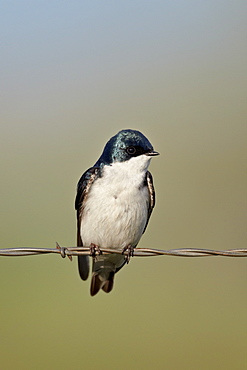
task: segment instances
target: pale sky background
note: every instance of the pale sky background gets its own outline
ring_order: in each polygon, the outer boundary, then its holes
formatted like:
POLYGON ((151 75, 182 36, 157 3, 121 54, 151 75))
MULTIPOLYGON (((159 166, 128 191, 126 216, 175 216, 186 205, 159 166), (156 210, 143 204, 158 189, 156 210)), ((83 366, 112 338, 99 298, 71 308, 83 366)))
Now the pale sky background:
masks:
MULTIPOLYGON (((157 203, 146 232, 138 246, 165 249, 186 247, 216 249, 246 248, 247 184, 246 170, 247 104, 247 1, 34 1, 2 1, 0 5, 0 94, 1 156, 0 160, 1 182, 1 248, 21 246, 54 247, 56 241, 65 246, 74 246, 76 230, 74 203, 76 184, 82 173, 96 162, 107 140, 124 127, 141 130, 161 155, 153 159, 150 167, 155 183, 157 203)), ((219 369, 246 369, 247 321, 246 260, 242 258, 181 258, 175 257, 135 258, 117 275, 113 292, 107 295, 102 292, 95 298, 89 297, 89 283, 80 281, 75 260, 71 263, 56 256, 0 258, 1 298, 1 327, 0 352, 2 365, 9 369, 111 369, 219 369)))

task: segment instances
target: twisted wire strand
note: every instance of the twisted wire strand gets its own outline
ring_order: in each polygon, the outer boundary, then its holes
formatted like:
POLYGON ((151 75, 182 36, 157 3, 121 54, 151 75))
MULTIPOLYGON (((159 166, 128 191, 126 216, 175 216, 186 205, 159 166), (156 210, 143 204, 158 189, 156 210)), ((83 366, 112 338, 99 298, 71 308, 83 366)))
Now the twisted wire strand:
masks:
MULTIPOLYGON (((237 257, 247 257, 247 248, 241 249, 220 250, 216 250, 193 248, 184 248, 165 250, 145 248, 135 248, 132 256, 141 257, 145 257, 167 255, 173 256, 188 257, 197 257, 214 256, 237 257)), ((42 248, 22 247, 14 248, 0 249, 0 256, 25 256, 46 254, 51 253, 56 254, 60 254, 63 258, 67 257, 72 260, 72 256, 87 255, 91 255, 91 251, 90 248, 84 247, 60 247, 58 243, 56 243, 56 248, 53 249, 49 248, 42 248)), ((104 254, 121 254, 128 255, 128 251, 124 251, 120 250, 101 248, 100 251, 104 254)), ((100 253, 96 250, 95 255, 97 255, 100 253)))

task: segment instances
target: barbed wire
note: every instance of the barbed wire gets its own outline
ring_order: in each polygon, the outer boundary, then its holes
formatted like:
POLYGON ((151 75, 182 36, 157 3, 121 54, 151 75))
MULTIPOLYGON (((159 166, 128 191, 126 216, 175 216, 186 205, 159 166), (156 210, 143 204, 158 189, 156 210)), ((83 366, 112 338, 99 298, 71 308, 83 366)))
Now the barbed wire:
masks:
MULTIPOLYGON (((133 256, 138 257, 145 257, 167 255, 171 256, 190 257, 220 256, 231 257, 247 257, 247 249, 234 249, 219 251, 221 250, 215 250, 192 248, 184 248, 165 250, 145 248, 135 248, 133 252, 133 256)), ((72 256, 87 255, 92 255, 92 250, 88 247, 62 247, 56 242, 56 248, 53 249, 49 248, 40 248, 24 247, 14 248, 0 249, 0 256, 25 256, 46 254, 51 253, 56 254, 60 254, 63 258, 67 257, 72 261, 72 256)), ((123 254, 129 256, 128 250, 125 251, 105 248, 101 248, 100 251, 96 250, 94 256, 101 254, 123 254)))

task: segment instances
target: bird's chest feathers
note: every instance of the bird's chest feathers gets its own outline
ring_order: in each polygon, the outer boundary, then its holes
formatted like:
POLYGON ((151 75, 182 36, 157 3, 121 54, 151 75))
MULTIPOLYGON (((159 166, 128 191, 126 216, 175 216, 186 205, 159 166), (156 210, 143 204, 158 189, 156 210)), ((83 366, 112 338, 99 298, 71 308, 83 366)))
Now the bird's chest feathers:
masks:
POLYGON ((144 182, 146 174, 146 166, 140 168, 139 163, 135 159, 119 163, 115 163, 110 166, 105 166, 103 170, 102 177, 98 178, 93 185, 90 193, 90 197, 93 202, 99 202, 98 205, 105 207, 109 206, 120 207, 126 207, 141 202, 145 202, 148 196, 147 188, 144 186, 144 182))
POLYGON ((102 246, 123 246, 127 243, 135 245, 138 243, 146 224, 147 218, 149 199, 149 193, 145 181, 146 172, 149 162, 145 159, 144 166, 140 166, 140 163, 135 163, 138 161, 115 163, 110 166, 105 166, 102 172, 102 176, 95 180, 90 189, 84 208, 81 227, 81 235, 85 245, 89 243, 89 241, 102 246))

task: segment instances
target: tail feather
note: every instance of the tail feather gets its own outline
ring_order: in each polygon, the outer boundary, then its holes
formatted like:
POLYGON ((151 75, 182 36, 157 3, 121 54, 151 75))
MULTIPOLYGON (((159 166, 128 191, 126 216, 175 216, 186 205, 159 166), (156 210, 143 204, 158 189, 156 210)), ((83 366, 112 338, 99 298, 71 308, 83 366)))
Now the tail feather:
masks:
MULTIPOLYGON (((93 267, 91 283, 90 292, 91 296, 96 295, 101 288, 104 292, 109 293, 113 289, 115 273, 121 269, 125 265, 126 261, 125 256, 117 254, 113 254, 105 256, 101 255, 96 257, 93 263, 93 267)), ((78 256, 78 263, 80 276, 83 280, 87 279, 89 272, 89 260, 88 256, 78 256)))
POLYGON ((101 288, 104 282, 102 281, 97 273, 94 273, 92 276, 90 291, 91 296, 92 296, 96 295, 101 288))
POLYGON ((103 280, 103 278, 100 274, 96 273, 93 273, 91 283, 90 292, 91 296, 92 296, 96 295, 99 291, 101 288, 104 292, 108 293, 112 290, 114 281, 114 275, 115 275, 114 271, 112 271, 109 273, 109 277, 107 280, 103 280))
POLYGON ((112 274, 110 274, 109 278, 104 284, 102 287, 102 290, 107 293, 108 293, 113 289, 114 279, 115 274, 113 271, 112 274))
POLYGON ((115 259, 111 256, 102 256, 102 255, 97 257, 97 258, 93 263, 93 272, 92 276, 90 292, 93 297, 101 288, 104 292, 108 293, 112 290, 114 281, 114 277, 116 270, 116 263, 115 259))

